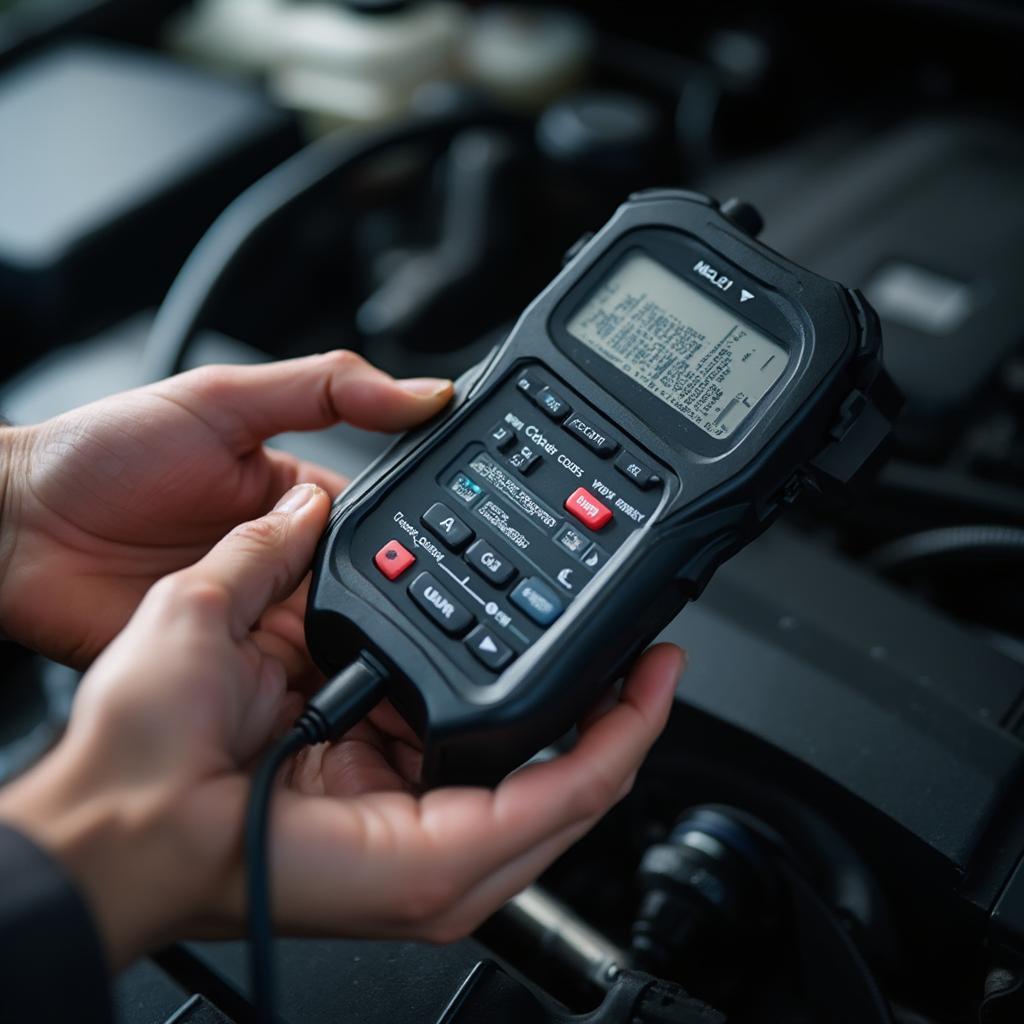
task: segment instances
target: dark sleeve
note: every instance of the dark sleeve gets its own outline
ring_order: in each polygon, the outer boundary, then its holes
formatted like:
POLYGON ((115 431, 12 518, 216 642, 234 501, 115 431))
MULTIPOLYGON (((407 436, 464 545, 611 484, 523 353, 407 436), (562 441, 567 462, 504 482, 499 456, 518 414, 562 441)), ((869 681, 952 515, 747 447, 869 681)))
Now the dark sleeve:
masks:
POLYGON ((105 955, 90 912, 72 881, 54 859, 18 832, 0 823, 0 1021, 11 1024, 74 1022, 78 1024, 109 1024, 113 1020, 112 999, 105 955))

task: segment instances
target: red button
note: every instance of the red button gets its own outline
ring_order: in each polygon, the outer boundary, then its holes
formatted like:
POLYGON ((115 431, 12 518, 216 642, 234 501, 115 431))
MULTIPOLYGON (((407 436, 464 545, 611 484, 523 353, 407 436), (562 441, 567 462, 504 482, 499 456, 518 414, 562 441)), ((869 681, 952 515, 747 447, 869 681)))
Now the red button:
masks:
POLYGON ((416 561, 415 556, 406 549, 396 540, 392 540, 378 551, 374 558, 375 566, 390 580, 395 580, 416 561))
POLYGON ((599 530, 607 524, 612 518, 612 511, 581 487, 572 493, 566 501, 564 507, 583 524, 594 530, 599 530))

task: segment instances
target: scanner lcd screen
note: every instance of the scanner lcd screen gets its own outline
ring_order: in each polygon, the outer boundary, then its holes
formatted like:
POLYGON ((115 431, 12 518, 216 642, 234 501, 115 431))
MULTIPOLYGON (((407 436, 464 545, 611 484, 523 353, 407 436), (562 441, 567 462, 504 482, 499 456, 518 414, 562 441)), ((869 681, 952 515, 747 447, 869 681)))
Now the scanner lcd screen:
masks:
POLYGON ((566 324, 569 333, 713 438, 726 439, 747 420, 752 410, 782 375, 790 357, 785 349, 641 251, 632 249, 618 262, 566 324))

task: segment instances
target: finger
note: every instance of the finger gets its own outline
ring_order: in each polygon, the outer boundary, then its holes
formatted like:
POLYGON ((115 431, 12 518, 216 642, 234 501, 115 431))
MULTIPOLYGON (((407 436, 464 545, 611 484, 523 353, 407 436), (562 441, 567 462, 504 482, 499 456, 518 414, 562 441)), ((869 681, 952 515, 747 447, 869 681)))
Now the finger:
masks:
POLYGON ((305 647, 304 619, 311 579, 311 575, 307 574, 293 593, 283 600, 269 607, 260 620, 261 628, 280 636, 296 647, 305 647))
MULTIPOLYGON (((455 907, 436 926, 453 939, 469 933, 516 895, 539 878, 553 863, 600 822, 602 815, 597 815, 569 825, 484 878, 466 893, 455 907)), ((625 798, 632 789, 636 773, 632 773, 616 795, 615 804, 625 798)))
MULTIPOLYGON (((484 877, 472 887, 420 937, 446 942, 455 940, 471 933, 512 898, 534 882, 571 847, 599 823, 603 815, 598 814, 566 826, 516 858, 484 877)), ((632 789, 636 773, 632 773, 617 793, 613 803, 617 803, 626 797, 632 789)))
POLYGON ((400 714, 389 699, 384 699, 370 712, 369 719, 382 733, 400 740, 412 747, 418 749, 421 745, 421 741, 415 731, 400 714))
MULTIPOLYGON (((582 732, 576 746, 568 753, 547 762, 530 764, 510 775, 493 793, 492 819, 486 831, 475 829, 473 847, 491 869, 521 854, 570 824, 603 814, 614 804, 623 788, 640 765, 666 723, 685 656, 676 646, 666 644, 653 647, 636 663, 623 690, 621 701, 582 732)), ((424 825, 429 828, 444 824, 432 822, 428 809, 432 793, 424 799, 424 825)))
POLYGON ((489 876, 467 892, 452 908, 433 923, 429 934, 424 937, 446 942, 461 938, 471 933, 509 901, 532 883, 563 854, 597 824, 600 819, 592 818, 568 826, 489 876))
POLYGON ((300 485, 287 493, 272 512, 261 518, 237 527, 215 546, 203 559, 178 575, 184 581, 193 580, 218 587, 226 595, 229 622, 237 638, 246 634, 271 603, 285 598, 294 591, 306 574, 329 513, 330 503, 326 492, 313 485, 300 485))
POLYGON ((327 680, 313 660, 306 643, 304 617, 308 594, 310 579, 308 574, 296 591, 284 601, 271 606, 260 618, 254 637, 263 649, 282 657, 288 670, 289 686, 309 696, 319 691, 327 680))
POLYGON ((391 790, 413 792, 417 789, 423 754, 420 749, 382 729, 374 720, 372 714, 351 729, 325 753, 322 763, 322 791, 330 797, 353 797, 372 792, 391 790))
POLYGON ((253 643, 262 654, 277 661, 283 668, 289 687, 301 688, 311 676, 313 669, 305 647, 297 647, 287 639, 262 628, 263 621, 261 618, 261 627, 252 633, 253 643))
POLYGON ((324 794, 332 796, 356 797, 376 793, 394 791, 404 792, 409 788, 407 782, 394 768, 378 736, 363 735, 355 736, 349 734, 344 741, 332 746, 325 752, 321 767, 324 794))
POLYGON ((284 669, 275 658, 258 657, 256 685, 247 691, 240 721, 230 740, 232 753, 237 763, 244 763, 262 747, 272 733, 286 700, 286 679, 284 669))
POLYGON ((299 751, 294 760, 287 782, 289 788, 305 795, 323 795, 323 787, 322 770, 323 758, 328 748, 328 743, 320 743, 305 747, 299 751))
POLYGON ((613 685, 606 690, 583 716, 578 725, 578 729, 582 732, 589 728, 605 715, 616 707, 619 701, 619 695, 618 688, 613 685))
POLYGON ((292 690, 288 690, 282 699, 271 732, 271 739, 279 738, 291 729, 304 708, 305 700, 302 695, 292 690))
POLYGON ((295 485, 304 482, 313 483, 325 490, 333 500, 348 486, 349 479, 342 474, 313 462, 299 459, 289 453, 267 448, 264 453, 272 468, 272 479, 270 490, 274 500, 295 485))
POLYGON ((423 757, 422 750, 417 746, 413 746, 400 739, 392 739, 387 742, 388 758, 401 778, 405 781, 410 792, 417 792, 421 790, 420 781, 422 774, 422 767, 423 757))
POLYGON ((453 388, 450 380, 427 378, 397 381, 350 351, 340 351, 255 366, 207 366, 170 379, 154 387, 171 392, 179 401, 182 393, 201 403, 204 415, 217 417, 217 423, 243 451, 268 438, 287 431, 319 430, 344 421, 371 430, 400 431, 418 424, 440 411, 452 397, 453 388))
POLYGON ((405 788, 387 762, 384 738, 367 720, 363 720, 346 733, 342 739, 333 743, 324 743, 306 748, 298 755, 290 784, 292 789, 304 794, 326 795, 334 798, 355 796, 378 789, 387 790, 401 790, 405 788))

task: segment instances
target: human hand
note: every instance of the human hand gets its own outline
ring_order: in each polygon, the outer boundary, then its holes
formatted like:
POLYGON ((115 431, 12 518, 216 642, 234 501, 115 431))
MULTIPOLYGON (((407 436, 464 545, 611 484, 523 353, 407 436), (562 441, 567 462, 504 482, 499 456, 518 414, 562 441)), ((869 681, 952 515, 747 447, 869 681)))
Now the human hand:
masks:
POLYGON ((301 481, 315 482, 335 496, 347 482, 335 473, 263 446, 264 440, 284 431, 321 429, 343 421, 371 430, 399 431, 416 425, 438 412, 452 397, 451 382, 432 379, 396 381, 351 352, 338 352, 258 366, 209 366, 85 406, 34 427, 4 429, 0 485, 0 628, 10 637, 59 661, 86 667, 123 627, 150 586, 159 578, 195 562, 235 525, 264 514, 289 487, 301 481))
MULTIPOLYGON (((241 932, 246 910, 241 838, 252 761, 290 713, 285 674, 258 625, 264 609, 292 591, 304 574, 328 515, 328 496, 308 485, 288 493, 276 512, 236 529, 196 564, 161 581, 150 590, 131 621, 85 675, 64 741, 38 768, 0 794, 0 815, 53 851, 77 880, 94 911, 115 968, 157 944, 188 935, 222 936, 241 932)), ((618 702, 590 716, 573 751, 552 761, 525 766, 492 790, 460 786, 418 794, 419 749, 413 734, 386 703, 336 745, 313 748, 297 762, 274 800, 269 831, 274 918, 281 929, 294 933, 447 940, 466 934, 539 874, 627 792, 638 767, 666 721, 684 655, 663 644, 637 662, 618 702)))

